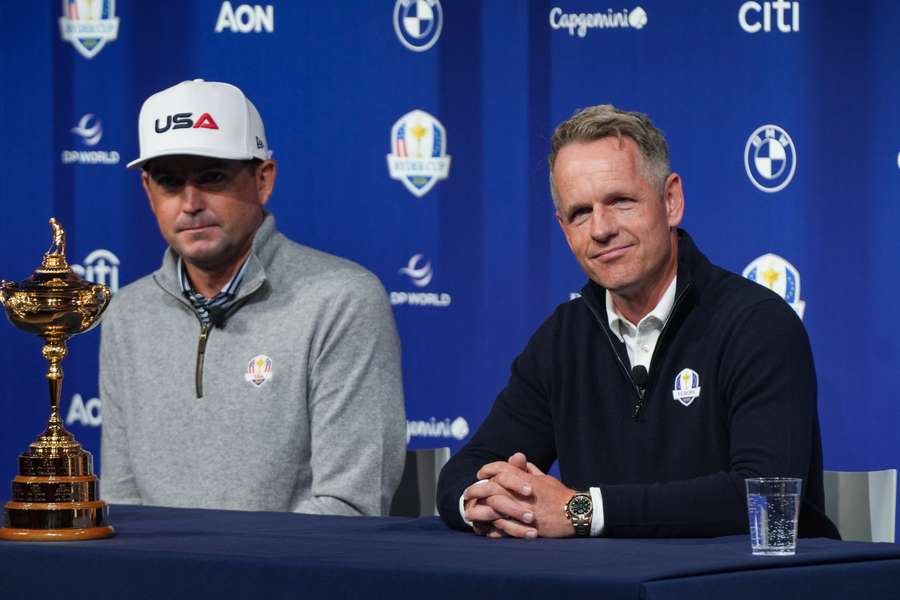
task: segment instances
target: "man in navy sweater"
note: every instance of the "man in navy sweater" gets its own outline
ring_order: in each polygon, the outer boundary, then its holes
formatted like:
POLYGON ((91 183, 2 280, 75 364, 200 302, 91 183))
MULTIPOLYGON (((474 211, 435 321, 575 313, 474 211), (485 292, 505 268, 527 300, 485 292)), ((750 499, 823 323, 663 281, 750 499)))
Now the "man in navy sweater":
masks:
POLYGON ((579 298, 560 306, 538 330, 514 362, 509 381, 476 434, 442 471, 438 491, 440 515, 449 526, 493 537, 691 537, 747 533, 748 527, 744 478, 760 476, 803 477, 799 535, 838 537, 837 530, 824 514, 821 445, 816 404, 816 377, 809 343, 802 323, 783 299, 762 286, 710 264, 679 225, 685 208, 681 178, 669 170, 667 145, 660 131, 643 115, 604 105, 581 110, 557 128, 551 141, 550 180, 557 220, 575 257, 590 279, 579 298), (561 481, 544 473, 558 459, 561 481))

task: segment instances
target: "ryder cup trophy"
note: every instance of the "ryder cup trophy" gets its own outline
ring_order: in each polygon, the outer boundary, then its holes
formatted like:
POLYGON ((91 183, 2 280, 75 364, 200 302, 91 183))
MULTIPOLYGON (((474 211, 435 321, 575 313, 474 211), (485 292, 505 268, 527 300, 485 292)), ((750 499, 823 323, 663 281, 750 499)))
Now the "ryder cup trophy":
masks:
POLYGON ((107 537, 115 533, 108 521, 108 506, 99 497, 99 480, 93 473, 92 455, 82 447, 64 427, 59 412, 63 374, 60 364, 67 353, 66 339, 95 327, 110 298, 110 291, 105 285, 87 283, 70 269, 65 256, 65 233, 55 219, 50 219, 53 235, 51 247, 44 255, 42 264, 31 276, 20 283, 0 281, 0 300, 11 323, 22 330, 39 336, 44 339, 43 355, 49 363, 48 374, 51 410, 47 428, 18 458, 19 473, 12 482, 12 500, 5 505, 3 526, 0 530, 0 539, 41 541, 94 539, 107 537))

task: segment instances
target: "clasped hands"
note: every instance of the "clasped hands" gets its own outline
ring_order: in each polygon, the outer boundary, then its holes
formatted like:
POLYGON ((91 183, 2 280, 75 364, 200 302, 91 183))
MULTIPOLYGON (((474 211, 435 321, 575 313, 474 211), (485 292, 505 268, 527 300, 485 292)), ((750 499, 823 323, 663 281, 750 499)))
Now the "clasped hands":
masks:
POLYGON ((565 512, 565 505, 576 492, 565 486, 557 479, 544 473, 527 459, 523 453, 517 452, 506 461, 499 461, 486 464, 477 473, 479 482, 468 487, 463 494, 465 517, 472 522, 475 533, 493 538, 508 537, 525 538, 548 537, 574 537, 574 529, 565 512))

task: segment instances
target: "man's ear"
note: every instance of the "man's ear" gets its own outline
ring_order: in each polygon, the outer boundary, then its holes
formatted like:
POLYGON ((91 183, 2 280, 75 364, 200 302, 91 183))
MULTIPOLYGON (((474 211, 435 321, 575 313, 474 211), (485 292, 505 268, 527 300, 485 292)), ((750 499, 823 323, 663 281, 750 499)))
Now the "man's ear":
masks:
POLYGON ((257 168, 255 174, 255 179, 260 205, 266 204, 270 197, 274 188, 277 171, 276 164, 274 160, 269 159, 262 162, 257 168))
POLYGON ((142 185, 148 200, 151 210, 155 213, 155 208, 152 199, 150 191, 150 176, 148 171, 142 169, 141 173, 141 177, 142 185))
POLYGON ((677 173, 671 173, 666 180, 663 193, 663 200, 665 203, 668 223, 670 227, 676 227, 681 223, 684 212, 684 198, 681 179, 677 173))

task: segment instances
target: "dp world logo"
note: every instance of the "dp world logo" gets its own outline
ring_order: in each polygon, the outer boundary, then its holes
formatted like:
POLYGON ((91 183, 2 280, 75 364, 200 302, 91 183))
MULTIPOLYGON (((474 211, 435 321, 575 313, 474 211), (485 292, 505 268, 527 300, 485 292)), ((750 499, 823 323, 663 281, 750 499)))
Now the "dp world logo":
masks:
POLYGON ((767 287, 782 297, 798 315, 802 320, 806 303, 800 299, 800 275, 797 269, 785 259, 775 254, 769 253, 755 259, 743 270, 744 277, 767 287))
POLYGON ((775 193, 785 188, 791 181, 795 173, 797 160, 795 145, 786 131, 777 125, 764 125, 755 130, 746 143, 744 161, 746 171, 751 181, 756 188, 766 193, 775 193))
POLYGON ((103 132, 100 119, 96 119, 94 114, 88 113, 81 118, 76 126, 71 129, 71 132, 80 137, 83 143, 88 146, 96 146, 102 138, 103 132))
POLYGON ((397 0, 395 4, 393 18, 395 32, 399 40, 407 49, 417 52, 424 52, 431 48, 437 41, 441 33, 443 18, 440 0, 397 0))
POLYGON ((59 20, 62 39, 71 42, 78 52, 87 59, 91 59, 102 50, 107 41, 112 41, 116 39, 120 20, 115 15, 115 0, 62 0, 62 11, 63 15, 59 20))
POLYGON ((433 273, 430 261, 425 261, 424 265, 418 264, 425 259, 422 254, 415 254, 410 259, 407 266, 399 270, 400 273, 407 275, 415 286, 420 287, 425 287, 432 281, 433 273))
POLYGON ((446 155, 446 133, 442 124, 434 117, 428 113, 420 110, 413 110, 400 118, 392 127, 391 134, 392 153, 387 155, 387 159, 390 177, 401 181, 408 190, 417 197, 421 197, 430 191, 439 180, 447 178, 449 171, 451 157, 446 155))

